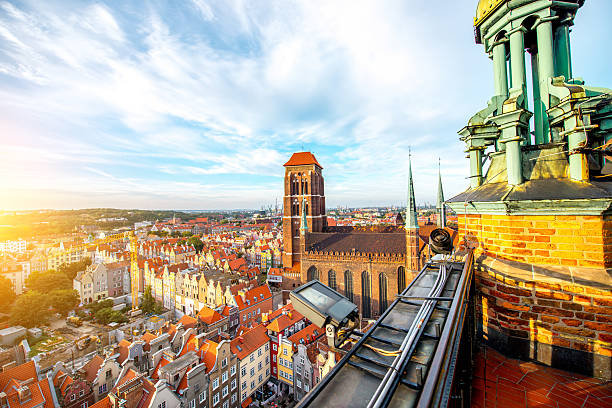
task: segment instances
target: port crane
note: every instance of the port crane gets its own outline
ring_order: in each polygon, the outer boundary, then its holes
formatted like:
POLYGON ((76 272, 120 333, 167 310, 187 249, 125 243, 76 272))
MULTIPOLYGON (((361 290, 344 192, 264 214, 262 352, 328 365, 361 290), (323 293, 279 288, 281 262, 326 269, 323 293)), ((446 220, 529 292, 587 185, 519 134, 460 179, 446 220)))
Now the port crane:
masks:
POLYGON ((97 239, 87 243, 80 244, 64 250, 60 253, 70 253, 84 251, 89 247, 108 243, 112 242, 129 240, 130 266, 130 285, 131 289, 132 311, 135 311, 138 307, 139 269, 137 259, 137 238, 134 231, 131 230, 123 233, 109 235, 103 238, 97 239))

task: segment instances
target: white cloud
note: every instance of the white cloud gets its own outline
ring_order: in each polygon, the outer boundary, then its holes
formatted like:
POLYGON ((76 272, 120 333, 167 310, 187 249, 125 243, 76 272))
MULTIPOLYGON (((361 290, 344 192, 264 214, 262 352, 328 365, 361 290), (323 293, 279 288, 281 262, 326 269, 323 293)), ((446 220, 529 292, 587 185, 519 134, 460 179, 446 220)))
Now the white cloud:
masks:
MULTIPOLYGON (((301 144, 314 151, 325 168, 329 203, 351 204, 404 201, 407 149, 412 145, 418 200, 434 200, 437 156, 442 156, 449 196, 465 188, 467 163, 456 133, 472 113, 485 106, 492 89, 491 66, 481 47, 473 44, 471 21, 473 9, 460 2, 418 3, 395 0, 373 2, 296 0, 280 2, 208 0, 195 0, 180 7, 173 3, 142 6, 139 2, 121 4, 33 2, 22 5, 0 2, 0 132, 7 158, 0 166, 0 175, 12 174, 11 187, 41 188, 34 172, 15 173, 15 165, 43 169, 49 187, 71 184, 87 187, 91 177, 100 177, 103 192, 128 192, 136 185, 161 203, 179 202, 204 185, 217 185, 218 192, 203 188, 202 207, 217 194, 232 208, 231 200, 258 205, 264 191, 277 196, 283 186, 276 184, 263 188, 269 176, 283 176, 282 164, 301 144), (209 182, 214 175, 233 178, 230 188, 209 182), (175 176, 174 188, 157 180, 175 176), (245 181, 243 176, 262 175, 261 182, 245 181), (206 178, 207 183, 191 184, 196 177, 206 178), (71 173, 86 168, 76 180, 71 173)), ((131 203, 129 195, 117 195, 117 205, 131 203)))

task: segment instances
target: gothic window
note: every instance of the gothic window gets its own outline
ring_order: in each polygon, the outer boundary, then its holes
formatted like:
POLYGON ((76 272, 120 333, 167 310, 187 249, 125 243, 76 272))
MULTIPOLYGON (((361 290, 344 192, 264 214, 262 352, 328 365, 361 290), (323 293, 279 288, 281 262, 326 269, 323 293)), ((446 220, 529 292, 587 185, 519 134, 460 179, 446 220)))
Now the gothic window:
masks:
POLYGON ((317 269, 314 265, 310 267, 307 272, 307 280, 309 281, 317 279, 318 281, 319 277, 319 274, 317 269))
POLYGON ((384 273, 381 272, 379 275, 379 308, 380 308, 379 312, 382 316, 382 314, 386 309, 388 305, 387 298, 387 279, 384 273))
POLYGON ((352 303, 353 301, 353 280, 352 273, 348 270, 347 269, 344 273, 344 279, 345 295, 352 303))
POLYGON ((398 293, 402 293, 406 286, 405 268, 404 266, 400 266, 398 267, 397 276, 397 281, 398 293))
POLYGON ((337 290, 336 278, 336 274, 334 270, 332 269, 331 268, 328 272, 328 286, 332 289, 337 290))
POLYGON ((363 271, 361 276, 362 296, 362 315, 365 319, 371 317, 371 279, 370 275, 368 271, 363 271))
POLYGON ((308 182, 306 179, 303 183, 303 189, 302 193, 303 195, 307 195, 308 193, 308 182))

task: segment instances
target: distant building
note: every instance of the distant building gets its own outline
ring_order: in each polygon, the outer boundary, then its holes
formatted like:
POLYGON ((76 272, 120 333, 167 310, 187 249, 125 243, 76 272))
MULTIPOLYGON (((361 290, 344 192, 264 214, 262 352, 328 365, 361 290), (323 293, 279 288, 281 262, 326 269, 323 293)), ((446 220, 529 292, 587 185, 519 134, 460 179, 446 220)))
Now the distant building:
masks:
POLYGON ((19 253, 21 254, 26 252, 27 248, 27 241, 22 239, 14 240, 15 241, 8 240, 0 243, 0 254, 7 252, 8 253, 19 253))
MULTIPOLYGON (((411 167, 409 173, 407 215, 404 225, 348 227, 344 226, 333 227, 328 224, 325 208, 324 183, 322 167, 311 152, 300 152, 293 154, 285 164, 283 234, 283 266, 290 271, 299 272, 302 283, 315 279, 342 293, 358 306, 363 317, 368 318, 382 314, 396 294, 400 293, 416 275, 427 256, 427 247, 430 229, 420 229, 418 225, 411 167)), ((449 230, 453 237, 457 231, 449 230)), ((285 283, 283 289, 290 289, 285 283)))

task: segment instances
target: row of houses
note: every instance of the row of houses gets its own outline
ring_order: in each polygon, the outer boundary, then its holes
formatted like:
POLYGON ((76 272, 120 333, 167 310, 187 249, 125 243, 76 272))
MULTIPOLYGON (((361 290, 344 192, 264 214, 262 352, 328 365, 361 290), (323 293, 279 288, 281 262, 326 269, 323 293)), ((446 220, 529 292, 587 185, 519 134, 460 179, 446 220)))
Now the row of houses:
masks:
MULTIPOLYGON (((268 382, 276 383, 282 393, 292 393, 297 400, 311 390, 336 365, 339 355, 328 348, 323 340, 323 329, 312 324, 288 304, 275 311, 269 309, 261 313, 262 320, 246 328, 241 319, 235 334, 231 337, 224 329, 230 325, 228 317, 209 308, 204 308, 194 317, 185 315, 175 323, 167 323, 157 330, 122 340, 104 355, 97 354, 79 367, 59 361, 46 376, 41 376, 33 360, 18 366, 6 366, 0 374, 0 398, 9 401, 9 407, 82 408, 183 408, 227 408, 248 407, 256 397, 262 399, 262 391, 268 382)), ((251 293, 250 300, 256 300, 256 293, 251 293)))

